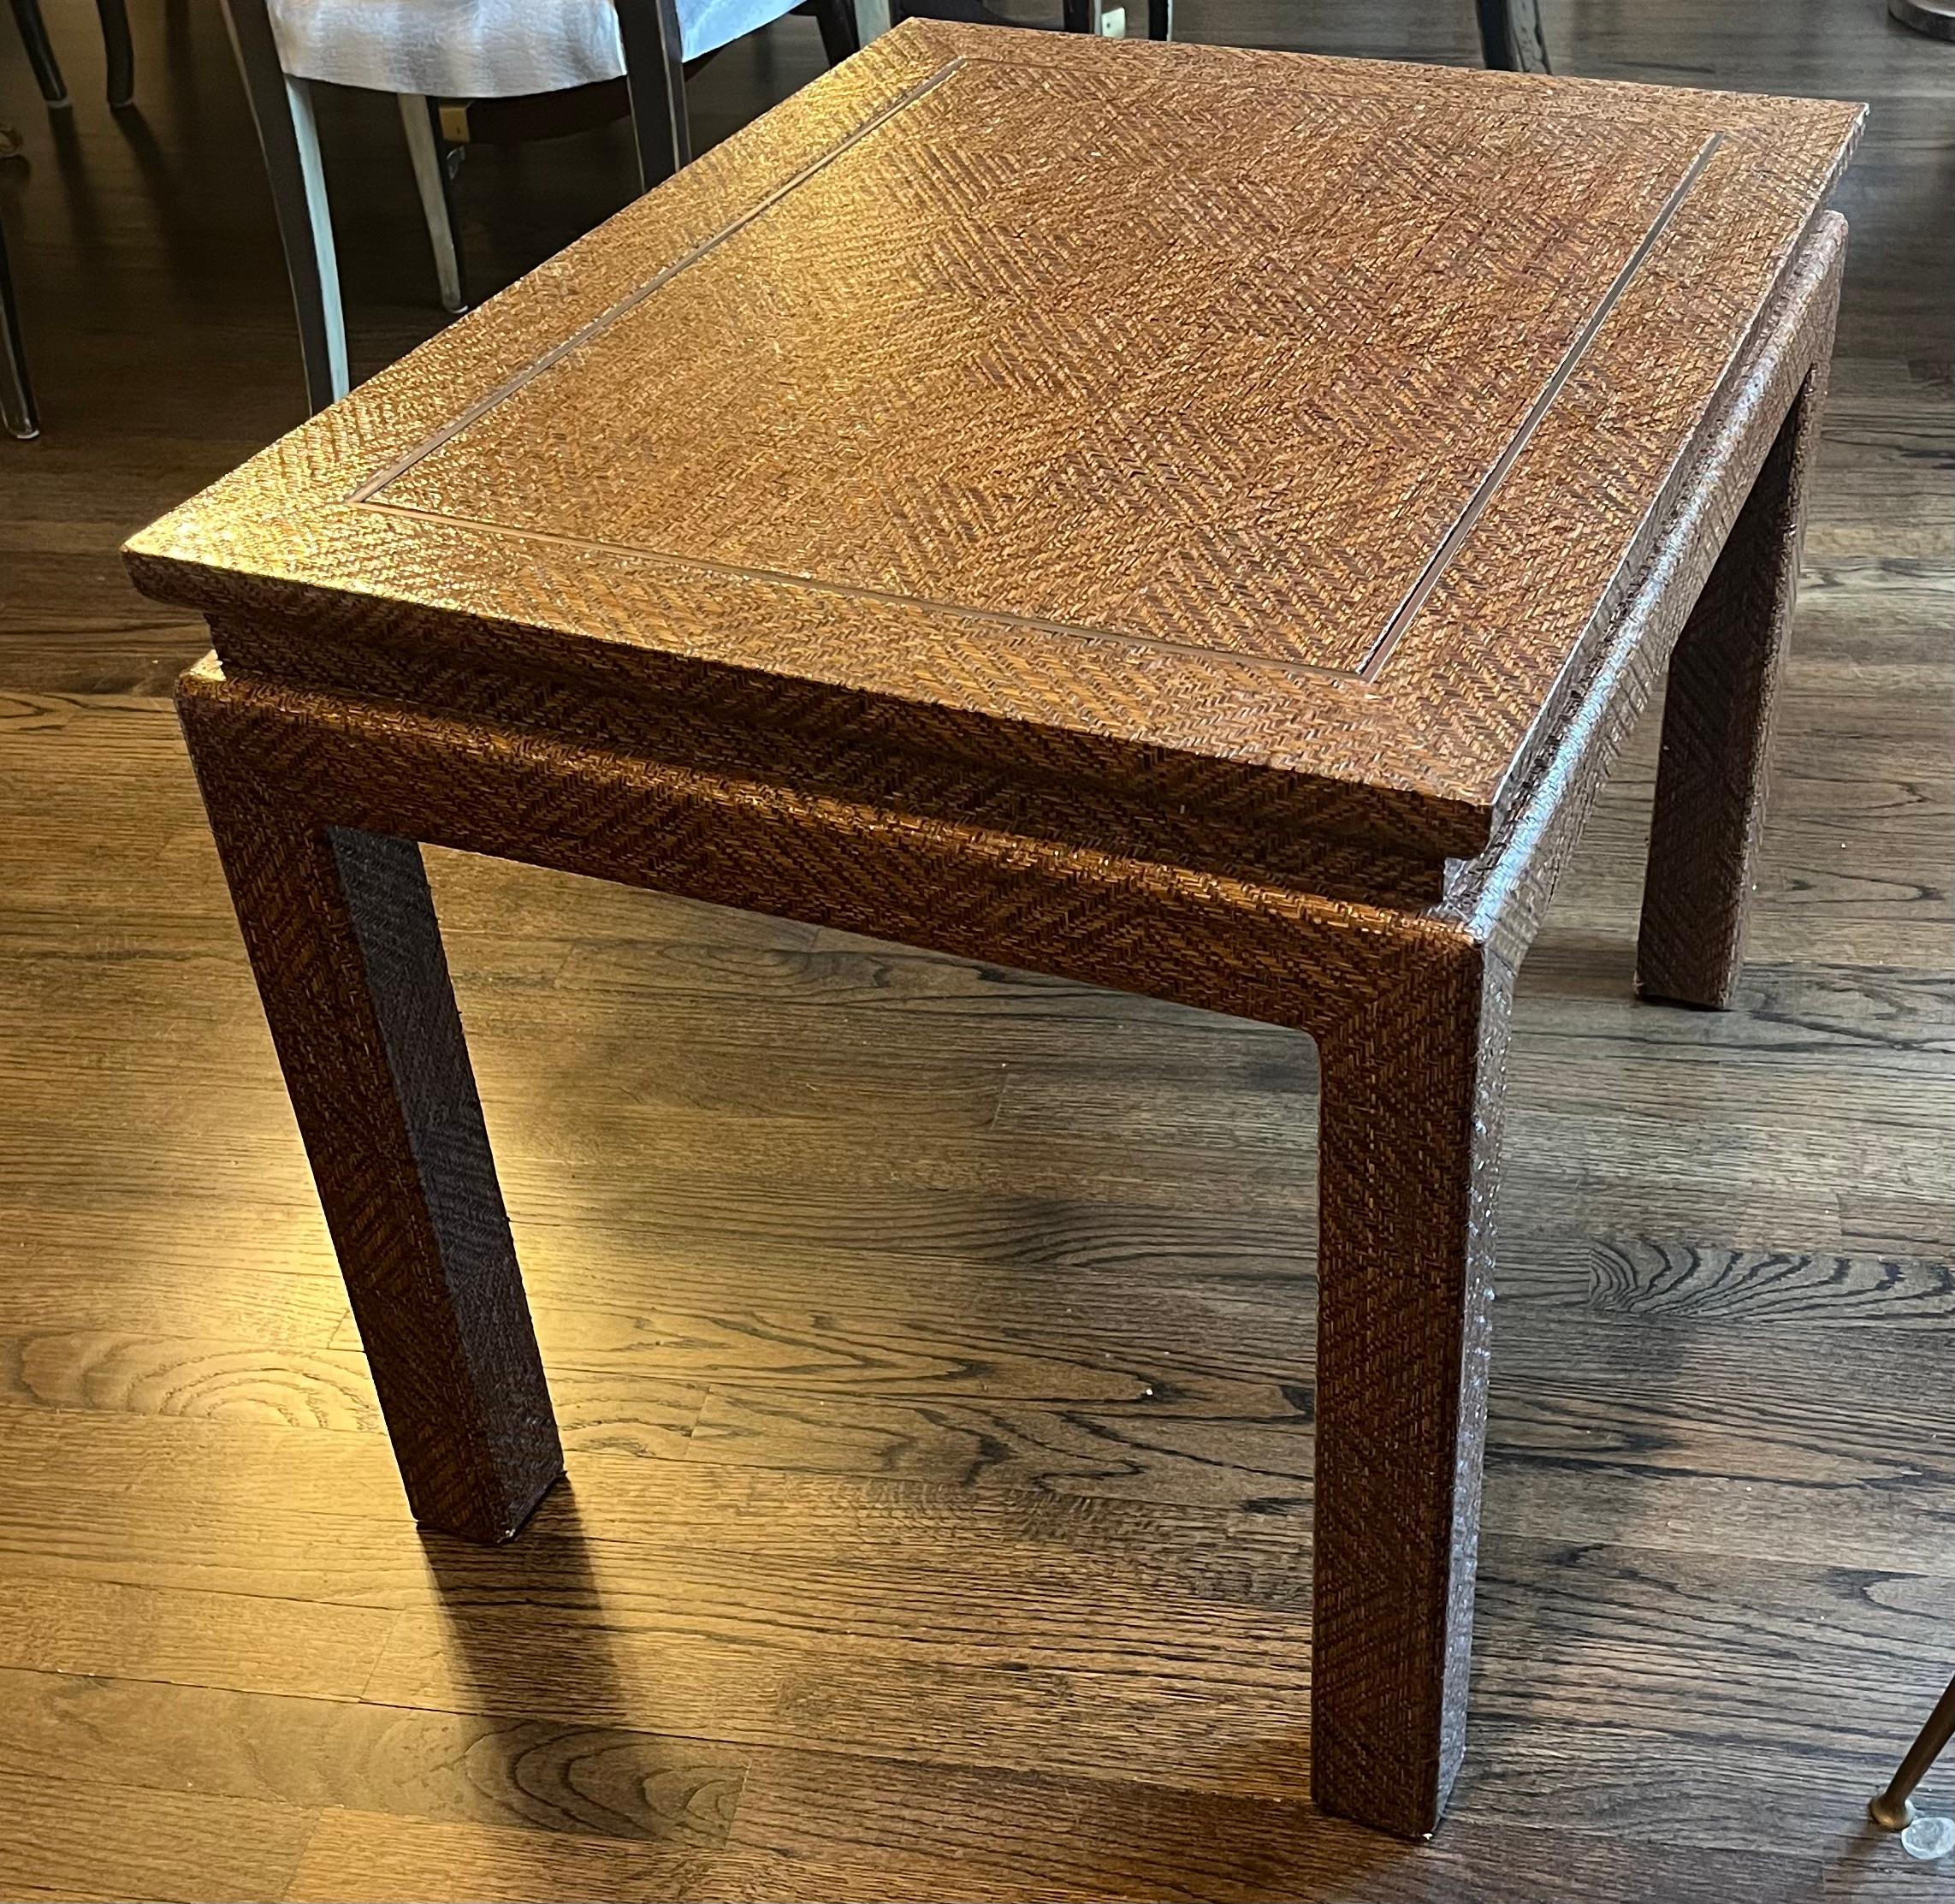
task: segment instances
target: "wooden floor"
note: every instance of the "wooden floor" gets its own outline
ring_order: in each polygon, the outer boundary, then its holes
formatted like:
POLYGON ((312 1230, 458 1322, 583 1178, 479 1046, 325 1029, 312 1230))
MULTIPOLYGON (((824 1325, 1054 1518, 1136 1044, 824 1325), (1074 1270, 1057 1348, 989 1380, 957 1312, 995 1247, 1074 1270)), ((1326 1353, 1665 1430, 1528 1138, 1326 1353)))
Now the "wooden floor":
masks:
MULTIPOLYGON (((1901 33, 1871 0, 1573 0, 1547 9, 1565 70, 1869 98, 1875 116, 1845 203, 1856 233, 1746 985, 1729 1017, 1639 1008, 1627 991, 1656 723, 1646 724, 1524 977, 1516 1027, 1472 1741, 1452 1818, 1431 1848, 1406 1848, 1318 1818, 1307 1803, 1315 1069, 1300 1038, 1058 983, 456 857, 434 856, 437 892, 571 1456, 571 1481, 507 1550, 421 1540, 409 1523, 163 690, 204 638, 129 592, 113 553, 119 537, 298 418, 299 374, 265 197, 211 0, 137 4, 141 116, 110 120, 86 0, 47 0, 80 104, 50 123, 0 29, 0 117, 22 125, 33 167, 0 166, 47 434, 0 457, 0 1895, 140 1898, 1626 1900, 1948 1899, 1955 1876, 1866 1832, 1860 1811, 1955 1662, 1955 1057, 1950 922, 1955 594, 1955 50, 1901 33)), ((370 370, 438 323, 404 151, 386 102, 341 96, 325 116, 359 365, 370 370)), ((469 161, 460 188, 477 286, 503 282, 623 199, 626 148, 618 133, 469 161)), ((1182 0, 1186 36, 1454 60, 1471 51, 1462 1, 1182 0)), ((709 135, 815 69, 813 27, 793 21, 715 65, 697 89, 709 135)))

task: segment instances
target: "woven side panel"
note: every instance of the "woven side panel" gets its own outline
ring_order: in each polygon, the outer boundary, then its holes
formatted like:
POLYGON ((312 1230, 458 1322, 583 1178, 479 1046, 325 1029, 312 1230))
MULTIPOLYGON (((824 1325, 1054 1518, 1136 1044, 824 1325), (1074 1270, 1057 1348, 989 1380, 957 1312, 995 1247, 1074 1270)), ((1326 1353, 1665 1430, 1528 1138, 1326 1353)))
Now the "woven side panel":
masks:
POLYGON ((226 771, 315 825, 385 832, 978 958, 1009 962, 1318 1034, 1366 993, 1383 946, 1407 934, 1448 945, 1467 940, 1459 925, 1310 893, 818 796, 532 733, 249 679, 228 680, 213 660, 182 678, 178 694, 187 719, 220 722, 226 771))
POLYGON ((274 626, 219 623, 212 634, 228 672, 265 675, 294 685, 335 689, 602 744, 726 774, 1110 853, 1303 887, 1324 896, 1418 910, 1437 900, 1443 889, 1443 858, 1417 857, 1269 822, 1222 802, 1192 810, 1170 799, 1176 763, 1164 760, 1155 802, 1143 803, 1093 780, 1016 775, 949 745, 920 749, 915 722, 892 727, 867 703, 852 720, 838 720, 832 703, 799 697, 789 683, 768 683, 745 721, 714 718, 684 702, 649 697, 631 679, 599 691, 585 679, 458 667, 424 655, 350 646, 274 626))

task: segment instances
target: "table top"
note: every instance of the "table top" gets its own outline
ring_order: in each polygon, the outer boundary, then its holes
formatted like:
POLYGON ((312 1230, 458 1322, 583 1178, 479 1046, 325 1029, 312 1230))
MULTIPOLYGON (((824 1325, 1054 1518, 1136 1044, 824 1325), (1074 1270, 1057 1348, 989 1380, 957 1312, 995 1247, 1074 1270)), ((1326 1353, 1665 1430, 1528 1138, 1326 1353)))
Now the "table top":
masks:
POLYGON ((1243 796, 1295 822, 1456 854, 1483 845, 1562 690, 1620 608, 1618 579, 1650 547, 1857 133, 1861 108, 1842 104, 915 22, 887 36, 130 543, 141 586, 212 614, 514 668, 629 676, 710 706, 720 685, 779 677, 843 727, 873 706, 879 733, 957 734, 1004 762, 1125 780, 1136 798, 1243 796))

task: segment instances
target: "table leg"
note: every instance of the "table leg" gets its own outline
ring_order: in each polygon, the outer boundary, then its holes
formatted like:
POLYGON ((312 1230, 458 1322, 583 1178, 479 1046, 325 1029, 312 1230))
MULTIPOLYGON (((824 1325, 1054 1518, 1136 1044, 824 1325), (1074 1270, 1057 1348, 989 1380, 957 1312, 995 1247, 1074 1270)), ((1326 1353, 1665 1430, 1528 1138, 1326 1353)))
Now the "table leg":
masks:
POLYGON ((562 1470, 560 1448, 418 848, 412 841, 295 823, 253 798, 232 798, 214 750, 184 709, 216 842, 412 1510, 423 1525, 483 1542, 512 1535, 562 1470))
POLYGON ((1364 1007, 1319 1040, 1322 1090, 1312 1719, 1312 1794, 1321 1808, 1407 1837, 1435 1830, 1463 1753, 1490 1325, 1491 1212, 1512 976, 1471 941, 1408 934, 1364 1007))
POLYGON ((1670 664, 1638 955, 1638 989, 1645 997, 1721 1010, 1729 1005, 1741 969, 1745 921, 1766 792, 1770 714, 1795 596, 1804 477, 1817 430, 1818 394, 1811 378, 1796 399, 1673 654, 1670 664))

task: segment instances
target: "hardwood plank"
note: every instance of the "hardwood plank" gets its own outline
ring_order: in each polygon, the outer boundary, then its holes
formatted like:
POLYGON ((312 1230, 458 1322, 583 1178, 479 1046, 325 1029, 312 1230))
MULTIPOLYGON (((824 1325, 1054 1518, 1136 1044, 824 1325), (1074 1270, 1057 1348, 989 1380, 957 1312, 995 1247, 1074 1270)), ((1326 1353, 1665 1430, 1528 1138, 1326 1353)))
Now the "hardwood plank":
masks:
POLYGON ((755 1753, 731 1842, 789 1858, 812 1855, 845 1871, 920 1853, 963 1872, 963 1883, 944 1895, 1066 1896, 1233 1901, 1300 1899, 1448 1901, 1494 1895, 1559 1900, 1638 1895, 1684 1899, 1717 1895, 1810 1895, 1816 1866, 1790 1842, 1768 1852, 1705 1846, 1690 1854, 1642 1843, 1630 1854, 1578 1828, 1567 1812, 1543 1828, 1456 1818, 1432 1845, 1395 1845, 1295 1805, 1180 1794, 1131 1783, 974 1774, 949 1766, 911 1767, 832 1755, 763 1751, 755 1753))
POLYGON ((1657 1895, 1684 1903, 1731 1895, 1735 1883, 1780 1899, 1816 1896, 1820 1867, 1812 1860, 1712 1850, 1667 1854, 1557 1832, 1466 1827, 1431 1847, 1400 1846, 1294 1807, 1211 1800, 1201 1806, 1118 1786, 936 1775, 936 1787, 851 1761, 767 1755, 779 1781, 740 1817, 745 1836, 766 1848, 684 1861, 649 1856, 637 1848, 585 1839, 545 1848, 535 1834, 452 1825, 404 1827, 398 1819, 327 1812, 289 1895, 295 1899, 406 1899, 459 1892, 471 1897, 530 1899, 541 1887, 563 1898, 969 1900, 1137 1898, 1259 1901, 1274 1895, 1355 1904, 1454 1904, 1474 1870, 1498 1867, 1506 1896, 1550 1904, 1576 1895, 1600 1904, 1657 1895))
MULTIPOLYGON (((1278 1653, 1265 1652, 1261 1678, 1196 1656, 1168 1628, 1152 1642, 1136 1633, 1129 1657, 1093 1664, 1088 1630, 1060 1640, 1081 1610, 1057 1601, 1041 1616, 1050 1636, 1042 1648, 1014 1634, 1010 1612, 971 1598, 957 1610, 969 1639, 933 1632, 925 1607, 904 1608, 917 1650, 877 1669, 873 1687, 854 1669, 882 1643, 853 1627, 844 1642, 818 1619, 797 1640, 790 1614, 755 1599, 748 1626, 726 1626, 730 1594, 683 1611, 607 1604, 603 1622, 569 1641, 560 1610, 542 1622, 510 1607, 458 1615, 449 1628, 406 1615, 373 1681, 374 1696, 508 1711, 546 1700, 566 1715, 617 1723, 625 1711, 680 1731, 709 1729, 746 1745, 811 1747, 878 1759, 914 1753, 909 1728, 930 1728, 929 1755, 952 1765, 1092 1774, 1105 1726, 1134 1725, 1123 1775, 1140 1782, 1282 1800, 1307 1749, 1278 1653), (745 1637, 743 1656, 728 1659, 704 1634, 745 1637)), ((1493 1721, 1602 1723, 1691 1742, 1707 1763, 1735 1735, 1750 1742, 1724 1782, 1727 1799, 1748 1766, 1761 1807, 1807 1738, 1816 1702, 1827 1711, 1827 1749, 1849 1772, 1833 1788, 1861 1792, 1919 1710, 1946 1585, 1863 1569, 1493 1536, 1484 1556, 1475 1709, 1493 1721)), ((1727 1806, 1715 1842, 1799 1842, 1785 1825, 1739 1840, 1727 1806)), ((1518 1729, 1504 1735, 1516 1764, 1538 1748, 1518 1729)), ((1654 1831, 1670 1818, 1654 1793, 1642 1819, 1654 1831)), ((1841 1813, 1815 1820, 1822 1843, 1838 1840, 1841 1813)), ((1202 1623, 1217 1640, 1233 1617, 1209 1613, 1202 1623)), ((1857 1830, 1857 1799, 1845 1817, 1857 1830)))
POLYGON ((382 1427, 364 1358, 355 1354, 208 1338, 151 1336, 118 1331, 84 1330, 0 1337, 0 1399, 37 1407, 267 1422, 353 1432, 378 1432, 382 1427))
POLYGON ((1946 1858, 1923 1865, 1906 1859, 1893 1839, 1881 1843, 1863 1843, 1824 1872, 1820 1894, 1825 1904, 1917 1904, 1926 1883, 1944 1880, 1950 1865, 1946 1858))
POLYGON ((1462 1774, 1461 1801, 1470 1815, 1525 1825, 1544 1817, 1555 1818, 1558 1836, 1589 1835, 1671 1848, 1736 1848, 1810 1859, 1875 1883, 1886 1874, 1911 1872, 1916 1887, 1936 1879, 1908 1858, 1896 1839, 1870 1828, 1864 1804, 1893 1772, 1890 1758, 1848 1748, 1787 1750, 1782 1741, 1662 1728, 1536 1711, 1524 1716, 1477 1715, 1478 1764, 1462 1774))
MULTIPOLYGON (((999 1344, 947 1316, 769 1315, 741 1326, 720 1317, 543 1311, 553 1383, 573 1448, 717 1465, 850 1474, 1259 1511, 1309 1501, 1313 1386, 1308 1352, 1255 1355, 1259 1338, 1277 1343, 1294 1307, 1280 1286, 1238 1292, 1241 1337, 1162 1352, 1159 1334, 1090 1348, 1057 1328, 999 1344)), ((1535 1527, 1618 1509, 1632 1493, 1643 1519, 1673 1514, 1691 1544, 1719 1545, 1727 1536, 1698 1522, 1706 1477, 1742 1476, 1751 1500, 1737 1521, 1747 1553, 1775 1539, 1804 1554, 1820 1524, 1834 1539, 1862 1523, 1881 1552, 1891 1551, 1893 1489, 1949 1477, 1955 1462, 1935 1407, 1937 1351, 1916 1334, 1857 1329, 1836 1341, 1816 1374, 1796 1339, 1666 1327, 1632 1294, 1632 1326, 1615 1321, 1622 1257, 1603 1249, 1586 1304, 1510 1305, 1498 1339, 1490 1445, 1490 1521, 1535 1527), (1856 1398, 1885 1383, 1896 1398, 1862 1427, 1856 1398), (1569 1475, 1585 1475, 1585 1495, 1564 1505, 1569 1475)), ((379 1422, 359 1358, 101 1332, 0 1339, 13 1399, 56 1409, 283 1421, 371 1434, 379 1422)), ((1871 1314, 1850 1260, 1803 1284, 1805 1309, 1865 1323, 1871 1314)), ((1771 1273, 1811 1260, 1758 1254, 1771 1273)), ((1916 1270, 1937 1291, 1946 1271, 1916 1270)))
MULTIPOLYGON (((1099 1574, 1227 1603, 1306 1606, 1309 1585, 1307 1476, 1296 1477, 1287 1508, 1256 1496, 1253 1471, 1208 1492, 1253 1506, 1185 1504, 1168 1486, 1144 1493, 978 1492, 997 1516, 951 1512, 944 1499, 961 1485, 865 1480, 828 1470, 626 1461, 603 1455, 572 1460, 582 1506, 560 1538, 548 1521, 536 1529, 536 1552, 504 1563, 435 1556, 441 1579, 524 1594, 577 1574, 569 1528, 601 1546, 606 1571, 657 1570, 668 1542, 752 1552, 727 1521, 745 1510, 777 1512, 793 1530, 759 1550, 799 1566, 854 1529, 855 1551, 874 1564, 956 1567, 964 1542, 967 1569, 1005 1588, 1025 1566, 1087 1590, 1099 1574), (876 1543, 873 1533, 888 1514, 909 1514, 876 1543), (1167 1545, 1157 1558, 1146 1552, 1150 1537, 1167 1545), (718 1484, 755 1481, 749 1492, 718 1484)), ((1831 1560, 1947 1577, 1947 1553, 1922 1546, 1923 1516, 1935 1515, 1949 1463, 1940 1436, 1918 1457, 1904 1444, 1862 1461, 1764 1421, 1693 1431, 1685 1408, 1673 1419, 1647 1408, 1619 1421, 1603 1400, 1583 1396, 1563 1420, 1550 1397, 1501 1403, 1488 1480, 1487 1526, 1520 1534, 1588 1540, 1633 1538, 1652 1548, 1820 1563, 1831 1560)), ((284 1492, 204 1479, 151 1506, 80 1489, 29 1490, 20 1509, 0 1509, 0 1548, 10 1569, 385 1605, 424 1603, 434 1590, 418 1545, 386 1533, 399 1494, 382 1449, 373 1447, 359 1487, 343 1462, 311 1464, 310 1450, 284 1492), (240 1541, 245 1504, 258 1517, 247 1545, 240 1541), (318 1504, 352 1492, 351 1513, 318 1504)))
POLYGON ((15 1670, 0 1672, 0 1776, 29 1776, 57 1765, 62 1777, 96 1785, 237 1800, 305 1811, 343 1808, 435 1823, 493 1825, 699 1851, 725 1845, 746 1771, 744 1757, 710 1744, 632 1732, 109 1677, 15 1670))
POLYGON ((1955 1195, 1869 1194, 1857 1191, 1843 1194, 1839 1202, 1840 1241, 1856 1250, 1947 1251, 1949 1237, 1955 1237, 1955 1195))
MULTIPOLYGON (((821 1305, 843 1276, 863 1277, 895 1301, 927 1302, 953 1276, 986 1310, 1010 1308, 1054 1288, 1106 1306, 1123 1286, 1144 1296, 1149 1279, 1308 1278, 1314 1266, 1314 1211, 1198 1212, 1123 1203, 1079 1182, 1069 1197, 980 1193, 896 1181, 838 1188, 819 1180, 795 1184, 704 1171, 661 1172, 659 1195, 648 1198, 635 1171, 573 1192, 541 1174, 515 1219, 527 1276, 540 1296, 569 1292, 625 1307, 675 1291, 722 1289, 732 1303, 821 1305)), ((70 1169, 33 1187, 0 1188, 0 1244, 13 1260, 67 1266, 111 1259, 141 1289, 138 1262, 167 1272, 193 1317, 221 1269, 222 1290, 263 1289, 275 1306, 289 1276, 312 1275, 336 1291, 340 1275, 295 1142, 283 1186, 240 1172, 200 1178, 193 1196, 138 1168, 119 1183, 70 1169)), ((98 1278, 62 1298, 71 1306, 110 1301, 112 1286, 98 1278)))
POLYGON ((142 1213, 127 1207, 83 1213, 0 1206, 0 1332, 10 1334, 111 1327, 137 1334, 174 1334, 279 1348, 327 1349, 350 1314, 320 1224, 319 1248, 312 1248, 304 1223, 263 1208, 249 1213, 241 1204, 200 1209, 191 1221, 181 1208, 157 1200, 142 1213), (110 1277, 86 1273, 111 1254, 116 1267, 110 1277))
POLYGON ((490 1904, 531 1904, 542 1894, 569 1904, 708 1904, 713 1901, 791 1897, 911 1903, 919 1897, 961 1895, 951 1874, 908 1862, 844 1873, 797 1862, 741 1855, 710 1857, 662 1854, 631 1843, 589 1838, 547 1840, 534 1832, 474 1824, 414 1820, 347 1811, 324 1812, 286 1897, 293 1904, 374 1904, 459 1895, 490 1904))
POLYGON ((1599 1243, 1594 1247, 1587 1305, 1591 1312, 1666 1322, 1810 1328, 1828 1332, 1845 1327, 1916 1330, 1938 1334, 1947 1331, 1955 1314, 1955 1266, 1947 1261, 1863 1254, 1823 1255, 1627 1238, 1599 1243))
POLYGON ((312 1826, 311 1813, 259 1801, 92 1782, 0 1769, 0 1869, 9 1895, 132 1896, 207 1904, 234 1899, 249 1904, 283 1895, 312 1826))
POLYGON ((933 1486, 915 1482, 597 1456, 572 1456, 571 1485, 548 1496, 521 1543, 488 1550, 422 1536, 405 1520, 388 1450, 377 1436, 321 1435, 276 1427, 1 1410, 19 1480, 12 1497, 0 1499, 0 1547, 11 1569, 384 1607, 429 1606, 435 1593, 483 1604, 557 1593, 589 1601, 592 1577, 627 1586, 700 1551, 771 1562, 780 1568, 936 1568, 1003 1594, 1029 1578, 1087 1597, 1105 1587, 1282 1607, 1308 1604, 1307 1515, 1217 1512, 1159 1503, 933 1486), (90 1459, 85 1480, 73 1472, 79 1450, 90 1459))
POLYGON ((1827 1750, 1875 1767, 1919 1724, 1924 1682, 1938 1677, 1946 1587, 1940 1583, 1873 1569, 1755 1562, 1632 1545, 1555 1544, 1501 1537, 1489 1544, 1479 1604, 1487 1634, 1496 1637, 1475 1662, 1477 1709, 1493 1720, 1581 1717, 1694 1739, 1707 1747, 1739 1738, 1754 1755, 1770 1748, 1781 1773, 1812 1741, 1811 1713, 1824 1710, 1827 1750))
POLYGON ((0 1666, 63 1671, 102 1671, 121 1676, 341 1698, 358 1696, 381 1653, 395 1616, 380 1610, 77 1579, 0 1575, 0 1666))
POLYGON ((1172 1690, 1148 1687, 1141 1676, 1019 1664, 1008 1670, 873 1656, 854 1658, 585 1624, 543 1629, 511 1616, 465 1615, 465 1641, 452 1647, 443 1622, 408 1613, 371 1682, 371 1696, 390 1701, 520 1712, 713 1736, 738 1745, 779 1744, 913 1757, 1016 1771, 1046 1769, 1085 1775, 1117 1761, 1134 1777, 1183 1788, 1296 1798, 1309 1776, 1306 1684, 1249 1701, 1163 1673, 1172 1690))
MULTIPOLYGON (((40 1408, 269 1423, 347 1432, 379 1433, 384 1427, 366 1361, 357 1350, 310 1351, 223 1339, 140 1335, 116 1331, 84 1330, 0 1338, 0 1401, 40 1408)), ((566 1446, 585 1452, 611 1450, 683 1459, 706 1396, 702 1388, 629 1369, 621 1375, 572 1368, 559 1403, 566 1446)))
POLYGON ((1247 1416, 1224 1405, 1212 1415, 1156 1412, 1145 1399, 1129 1407, 1016 1408, 1000 1403, 867 1402, 838 1404, 823 1395, 726 1388, 710 1394, 696 1424, 689 1452, 693 1459, 819 1473, 884 1475, 959 1486, 980 1485, 1256 1512, 1277 1512, 1309 1499, 1312 1442, 1307 1390, 1272 1389, 1265 1406, 1247 1416))

